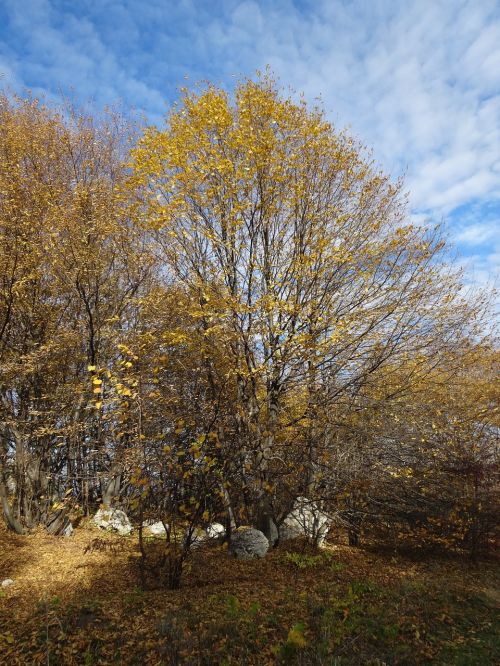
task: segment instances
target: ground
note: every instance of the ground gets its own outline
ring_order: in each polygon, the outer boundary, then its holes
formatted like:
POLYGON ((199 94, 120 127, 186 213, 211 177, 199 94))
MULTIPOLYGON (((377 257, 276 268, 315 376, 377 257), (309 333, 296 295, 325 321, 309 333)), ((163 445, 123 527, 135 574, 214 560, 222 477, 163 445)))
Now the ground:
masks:
POLYGON ((224 547, 216 546, 197 551, 180 590, 141 590, 137 573, 138 544, 133 536, 120 538, 85 525, 76 530, 72 538, 52 537, 42 532, 20 537, 0 526, 0 580, 11 577, 16 583, 0 592, 0 663, 10 665, 137 664, 151 665, 246 664, 373 664, 398 664, 487 665, 500 663, 499 567, 492 559, 475 565, 452 557, 414 555, 358 549, 332 544, 319 555, 297 542, 273 550, 265 559, 242 562, 231 559, 224 547))

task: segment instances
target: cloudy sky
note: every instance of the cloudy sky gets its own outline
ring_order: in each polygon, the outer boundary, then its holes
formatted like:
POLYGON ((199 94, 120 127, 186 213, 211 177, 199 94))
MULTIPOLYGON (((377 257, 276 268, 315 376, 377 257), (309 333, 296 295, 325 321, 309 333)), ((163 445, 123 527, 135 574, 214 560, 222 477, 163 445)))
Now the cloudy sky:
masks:
POLYGON ((64 92, 84 101, 92 98, 98 105, 119 101, 145 113, 151 122, 160 122, 180 85, 207 79, 231 88, 237 76, 252 74, 269 64, 282 83, 304 92, 309 100, 321 97, 329 117, 339 127, 346 126, 374 151, 375 158, 395 177, 404 174, 413 212, 416 219, 444 220, 467 268, 467 279, 483 285, 500 271, 500 0, 175 0, 0 0, 0 83, 19 90, 25 87, 54 99, 64 92))

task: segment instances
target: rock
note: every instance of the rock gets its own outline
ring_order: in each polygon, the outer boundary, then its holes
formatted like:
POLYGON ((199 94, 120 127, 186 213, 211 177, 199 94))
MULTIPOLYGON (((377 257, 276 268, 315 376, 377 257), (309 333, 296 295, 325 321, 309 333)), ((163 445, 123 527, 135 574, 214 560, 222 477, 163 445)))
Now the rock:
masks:
POLYGON ((132 528, 131 524, 126 514, 122 510, 116 509, 101 509, 94 515, 93 522, 102 529, 117 531, 122 536, 131 534, 132 528))
POLYGON ((1 588, 6 588, 11 586, 15 584, 15 582, 13 579, 9 578, 5 579, 1 582, 1 588))
POLYGON ((321 547, 324 543, 329 530, 332 524, 332 519, 318 507, 317 503, 302 497, 298 497, 295 502, 292 510, 285 519, 280 529, 280 540, 283 541, 300 537, 305 537, 316 544, 321 547))
POLYGON ((165 527, 161 521, 158 521, 147 525, 146 529, 151 535, 160 536, 166 534, 166 530, 165 527))
POLYGON ((225 529, 223 525, 219 523, 214 523, 207 526, 205 530, 199 529, 195 529, 191 539, 191 548, 197 548, 201 547, 212 541, 222 540, 225 535, 225 529))
POLYGON ((208 525, 205 531, 206 531, 207 537, 214 540, 218 539, 222 540, 226 533, 226 529, 222 524, 218 523, 213 523, 208 525))
POLYGON ((265 535, 259 530, 249 527, 240 527, 232 533, 229 548, 229 552, 238 559, 246 559, 263 558, 266 554, 269 548, 269 542, 265 535))

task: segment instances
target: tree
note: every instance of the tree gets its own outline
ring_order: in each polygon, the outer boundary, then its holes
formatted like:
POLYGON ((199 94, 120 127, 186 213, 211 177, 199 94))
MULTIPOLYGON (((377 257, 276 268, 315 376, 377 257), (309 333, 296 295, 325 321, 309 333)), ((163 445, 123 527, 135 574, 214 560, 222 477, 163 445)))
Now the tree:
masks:
POLYGON ((270 520, 279 518, 279 486, 284 474, 300 472, 302 491, 312 496, 319 490, 319 461, 327 434, 322 420, 338 403, 352 401, 384 367, 396 369, 411 357, 416 365, 428 368, 460 338, 471 322, 469 305, 461 299, 459 277, 442 264, 443 243, 439 231, 409 225, 400 183, 394 184, 374 166, 365 152, 347 133, 334 131, 321 110, 282 96, 274 81, 266 74, 255 81, 244 81, 236 87, 233 102, 227 93, 212 86, 197 92, 184 91, 182 99, 170 114, 164 129, 148 128, 133 152, 133 183, 142 193, 144 222, 154 233, 169 275, 185 292, 207 338, 206 371, 210 376, 214 350, 223 351, 229 369, 223 381, 233 383, 233 418, 219 435, 238 449, 241 490, 247 518, 271 535, 270 520), (296 450, 295 470, 290 471, 290 450, 296 450))
POLYGON ((117 354, 116 338, 133 314, 133 298, 149 276, 151 264, 138 229, 131 225, 120 184, 124 175, 123 159, 127 125, 112 114, 99 121, 70 109, 52 110, 32 99, 9 98, 5 95, 0 98, 1 129, 0 134, 0 264, 2 279, 0 286, 0 407, 1 419, 0 490, 7 521, 17 532, 41 523, 50 524, 55 531, 63 527, 63 521, 54 522, 53 508, 65 494, 79 499, 86 512, 103 490, 98 487, 112 474, 114 447, 105 442, 99 410, 92 407, 92 399, 100 380, 91 385, 87 368, 106 364, 117 354), (9 503, 7 481, 14 492, 9 503))

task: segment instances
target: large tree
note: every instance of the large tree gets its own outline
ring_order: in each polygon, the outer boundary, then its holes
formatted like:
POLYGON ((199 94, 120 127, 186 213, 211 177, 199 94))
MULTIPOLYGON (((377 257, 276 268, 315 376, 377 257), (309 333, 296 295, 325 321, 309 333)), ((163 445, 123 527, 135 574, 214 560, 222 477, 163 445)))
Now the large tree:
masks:
POLYGON ((289 467, 285 453, 299 441, 300 492, 314 495, 325 432, 320 418, 342 401, 351 400, 383 368, 409 368, 404 381, 424 372, 465 333, 471 317, 456 275, 441 262, 443 244, 439 231, 410 225, 400 183, 394 183, 373 164, 365 150, 346 133, 334 130, 321 110, 284 96, 269 76, 237 84, 233 97, 212 85, 197 92, 185 91, 180 102, 169 114, 164 129, 148 129, 133 152, 133 183, 142 193, 144 218, 163 253, 166 274, 183 288, 204 331, 206 370, 213 385, 214 350, 225 355, 229 370, 219 382, 234 383, 234 416, 218 435, 238 448, 240 471, 250 518, 270 534, 269 520, 277 515, 277 485, 289 467))

